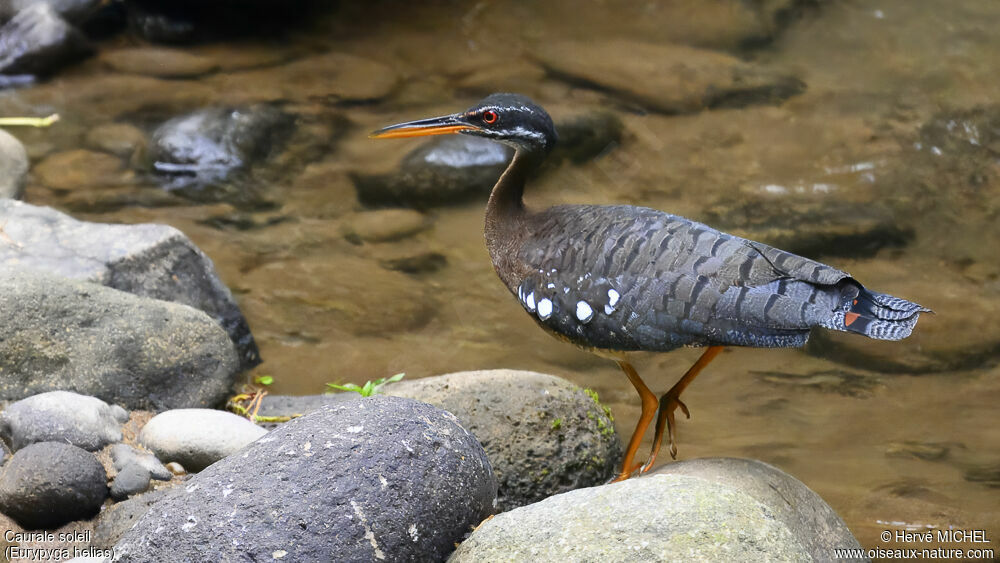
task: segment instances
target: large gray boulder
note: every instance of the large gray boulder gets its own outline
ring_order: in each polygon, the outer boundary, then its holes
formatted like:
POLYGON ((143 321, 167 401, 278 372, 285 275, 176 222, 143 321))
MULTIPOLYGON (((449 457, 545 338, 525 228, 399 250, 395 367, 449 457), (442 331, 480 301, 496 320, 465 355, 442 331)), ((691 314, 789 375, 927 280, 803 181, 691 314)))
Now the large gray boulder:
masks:
POLYGON ((483 445, 498 479, 498 509, 504 511, 535 502, 561 492, 605 483, 615 475, 622 456, 621 447, 610 413, 582 389, 561 378, 534 372, 500 369, 456 373, 396 383, 385 387, 385 394, 416 399, 451 412, 483 445))
POLYGON ((199 471, 221 459, 238 451, 245 446, 268 432, 247 419, 226 411, 207 409, 174 409, 156 415, 144 426, 139 436, 139 442, 155 454, 162 462, 178 462, 189 471, 199 471))
POLYGON ((513 560, 518 561, 658 561, 682 559, 696 561, 832 561, 835 548, 861 548, 838 516, 817 496, 793 478, 761 462, 742 460, 708 460, 707 467, 694 463, 689 471, 657 474, 593 488, 576 490, 498 515, 481 526, 461 544, 449 562, 513 560), (792 494, 787 500, 781 497, 786 491, 792 494))
POLYGON ((128 419, 128 413, 119 406, 109 404, 97 398, 66 391, 51 391, 32 396, 13 403, 0 413, 0 436, 16 451, 32 443, 50 441, 67 443, 91 451, 99 450, 108 444, 122 441, 121 427, 128 419))
POLYGON ((443 559, 466 532, 493 511, 497 484, 481 446, 449 413, 412 400, 377 396, 329 406, 291 421, 237 453, 210 466, 158 500, 116 546, 116 561, 239 561, 283 559, 287 561, 433 561, 443 559))
POLYGON ((57 442, 41 442, 26 447, 17 452, 4 467, 0 479, 0 512, 12 518, 27 529, 55 528, 71 521, 88 518, 96 514, 108 494, 107 477, 103 467, 93 454, 71 445, 57 442))
POLYGON ((5 131, 0 130, 0 199, 19 199, 23 193, 29 167, 29 161, 26 150, 19 140, 5 131))
POLYGON ((240 372, 236 350, 225 331, 205 313, 184 305, 140 297, 96 284, 16 269, 0 272, 0 358, 0 399, 15 400, 53 389, 71 390, 130 408, 159 410, 195 406, 211 406, 221 403, 229 393, 240 372))
POLYGON ((260 363, 259 352, 246 320, 228 288, 219 278, 212 261, 181 232, 171 226, 154 224, 122 225, 82 222, 48 207, 41 207, 15 201, 0 200, 0 219, 5 235, 0 242, 0 269, 20 268, 37 270, 71 278, 95 282, 141 296, 189 305, 206 312, 224 327, 239 350, 242 367, 248 369, 260 363))

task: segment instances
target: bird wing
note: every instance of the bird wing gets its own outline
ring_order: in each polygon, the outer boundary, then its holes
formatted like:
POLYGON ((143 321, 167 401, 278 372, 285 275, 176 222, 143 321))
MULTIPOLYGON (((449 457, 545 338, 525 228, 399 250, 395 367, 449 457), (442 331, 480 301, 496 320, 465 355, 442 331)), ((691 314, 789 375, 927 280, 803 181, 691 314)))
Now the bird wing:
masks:
POLYGON ((651 209, 627 206, 558 206, 538 215, 520 257, 528 272, 517 289, 518 300, 547 328, 581 345, 617 350, 668 350, 684 345, 727 344, 761 346, 796 346, 805 343, 809 328, 823 323, 843 299, 842 281, 851 279, 848 274, 823 264, 752 241, 721 232, 700 223, 651 209))

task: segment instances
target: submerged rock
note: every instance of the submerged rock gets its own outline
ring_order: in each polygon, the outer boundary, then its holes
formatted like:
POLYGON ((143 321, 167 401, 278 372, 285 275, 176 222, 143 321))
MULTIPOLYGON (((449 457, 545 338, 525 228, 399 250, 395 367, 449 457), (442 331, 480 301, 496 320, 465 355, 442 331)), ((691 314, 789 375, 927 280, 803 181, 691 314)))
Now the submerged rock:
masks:
POLYGON ((34 167, 34 173, 40 183, 55 190, 76 191, 84 191, 89 188, 116 187, 134 183, 134 172, 127 170, 121 158, 111 154, 83 149, 74 149, 49 155, 34 167))
POLYGON ((138 438, 140 443, 154 453, 159 460, 167 462, 178 462, 190 471, 197 472, 217 461, 234 453, 268 432, 247 419, 226 411, 207 409, 175 409, 158 414, 144 426, 138 438))
POLYGON ((100 56, 100 61, 113 70, 124 73, 135 74, 165 78, 192 78, 213 72, 219 68, 218 64, 210 58, 190 53, 177 49, 150 47, 136 47, 104 51, 100 56))
POLYGON ((29 168, 29 160, 25 147, 17 138, 5 131, 0 130, 0 199, 20 199, 23 193, 29 168))
POLYGON ((386 209, 357 213, 345 219, 346 223, 344 229, 345 237, 352 242, 358 243, 367 242, 389 242, 409 237, 430 227, 430 222, 426 216, 416 211, 403 209, 386 209))
POLYGON ((34 2, 17 12, 15 16, 0 28, 0 75, 26 75, 45 76, 64 66, 75 62, 92 54, 93 48, 82 33, 62 19, 47 2, 34 2))
POLYGON ((265 159, 283 144, 294 128, 295 117, 269 105, 258 105, 240 108, 209 108, 173 118, 159 126, 152 134, 148 157, 153 169, 168 189, 191 188, 197 190, 225 181, 233 172, 244 170, 265 159))
POLYGON ((224 331, 204 313, 187 306, 141 297, 95 284, 22 270, 0 272, 0 311, 5 321, 0 327, 0 369, 5 375, 0 384, 0 399, 19 399, 55 388, 75 391, 134 409, 138 408, 158 410, 178 407, 215 405, 224 400, 239 374, 239 362, 235 348, 224 331))
POLYGON ((497 507, 501 512, 535 502, 557 493, 604 483, 614 476, 621 459, 621 446, 608 411, 578 387, 560 378, 539 373, 510 370, 487 370, 455 373, 392 384, 383 391, 389 395, 412 398, 435 405, 456 415, 464 427, 474 434, 483 446, 498 479, 497 507))
POLYGON ((433 140, 415 149, 404 158, 396 172, 385 174, 369 175, 357 173, 352 175, 361 203, 368 206, 399 206, 421 208, 462 203, 475 199, 484 199, 506 167, 513 154, 513 150, 505 145, 481 138, 462 135, 450 135, 433 140))
POLYGON ((115 547, 118 561, 144 561, 168 558, 193 561, 285 559, 295 561, 442 560, 469 529, 492 512, 497 484, 481 446, 450 414, 414 400, 377 396, 329 406, 291 421, 239 452, 209 467, 155 503, 115 547))
POLYGON ((147 141, 145 133, 136 127, 125 123, 109 123, 94 127, 87 133, 86 142, 92 148, 103 151, 122 158, 130 158, 139 150, 145 148, 147 141))
POLYGON ((627 101, 655 111, 669 114, 690 113, 717 107, 741 107, 760 104, 776 104, 805 90, 805 84, 794 76, 742 61, 735 57, 719 52, 677 45, 663 45, 625 40, 609 42, 586 42, 564 41, 548 42, 541 45, 535 55, 551 74, 569 81, 608 91, 627 101), (617 53, 630 53, 623 59, 617 53))
POLYGON ((840 519, 818 496, 793 478, 766 464, 749 460, 711 459, 677 463, 666 467, 683 466, 668 474, 658 473, 613 484, 568 492, 498 515, 481 526, 464 541, 448 561, 454 562, 504 560, 663 561, 680 557, 686 560, 778 561, 829 560, 834 548, 861 548, 840 519))
POLYGON ((38 442, 58 442, 67 443, 91 451, 99 450, 107 444, 122 441, 121 427, 128 419, 128 412, 116 405, 110 405, 99 399, 67 391, 51 391, 25 398, 10 405, 0 413, 0 436, 16 451, 30 444, 38 442))
POLYGON ((72 445, 56 442, 41 442, 26 447, 18 451, 4 467, 0 479, 0 512, 12 518, 27 529, 55 528, 72 521, 91 517, 96 514, 108 494, 105 471, 94 455, 72 445))
POLYGON ((212 261, 181 232, 167 225, 117 225, 81 222, 48 207, 39 207, 19 202, 0 200, 0 222, 6 236, 0 243, 0 265, 42 271, 66 277, 96 282, 140 296, 186 304, 206 312, 224 327, 239 350, 242 367, 248 369, 260 363, 259 352, 246 320, 230 291, 219 278, 212 261))

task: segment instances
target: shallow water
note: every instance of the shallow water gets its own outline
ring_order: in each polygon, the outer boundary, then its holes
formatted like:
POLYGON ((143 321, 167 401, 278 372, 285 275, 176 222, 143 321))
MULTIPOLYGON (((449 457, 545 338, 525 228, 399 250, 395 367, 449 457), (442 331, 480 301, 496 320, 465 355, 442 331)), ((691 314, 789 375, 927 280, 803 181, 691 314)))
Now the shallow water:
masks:
MULTIPOLYGON (((115 170, 95 179, 94 166, 82 166, 58 183, 34 173, 25 200, 59 207, 82 219, 110 222, 163 222, 179 227, 210 255, 244 307, 266 362, 254 373, 274 375, 273 393, 321 393, 326 382, 358 382, 406 371, 408 379, 468 369, 517 368, 556 374, 598 391, 615 415, 619 433, 626 440, 638 416, 638 396, 613 364, 551 339, 536 328, 495 276, 482 240, 483 201, 427 211, 430 228, 396 242, 354 244, 344 237, 360 211, 349 172, 386 172, 420 141, 370 141, 366 133, 391 122, 462 110, 491 90, 519 90, 548 108, 557 122, 598 108, 616 113, 625 123, 624 141, 594 161, 551 169, 528 187, 527 202, 539 207, 556 203, 629 203, 663 209, 810 255, 850 272, 870 287, 919 302, 937 311, 922 318, 912 339, 899 343, 871 343, 838 335, 816 338, 808 351, 728 349, 683 396, 694 417, 679 423, 679 457, 744 456, 771 462, 807 483, 837 510, 866 547, 920 547, 879 540, 882 530, 979 529, 1000 549, 1000 261, 1000 130, 966 110, 1000 102, 1000 4, 986 0, 950 3, 910 0, 824 2, 772 23, 737 2, 549 2, 542 7, 500 0, 471 4, 441 2, 415 8, 388 3, 346 8, 281 42, 190 48, 219 61, 222 70, 198 79, 162 81, 115 72, 98 57, 33 88, 0 93, 0 115, 61 113, 63 120, 50 130, 16 130, 37 164, 54 154, 81 147, 89 128, 117 120, 141 125, 206 105, 277 100, 300 117, 300 134, 280 165, 253 184, 269 207, 195 203, 164 192, 138 174, 115 170), (600 43, 618 38, 664 44, 676 42, 734 53, 753 66, 796 76, 807 89, 783 103, 720 108, 677 115, 653 112, 634 98, 546 73, 534 56, 557 39, 600 43), (333 75, 311 75, 282 90, 283 70, 308 55, 330 51, 354 54, 389 67, 347 66, 333 75), (418 276, 387 271, 378 261, 428 252, 444 254, 447 266, 418 276)), ((635 365, 654 391, 664 392, 698 356, 695 350, 635 355, 635 365)), ((134 44, 120 36, 101 45, 101 56, 134 44)), ((606 56, 628 62, 626 49, 606 56)))

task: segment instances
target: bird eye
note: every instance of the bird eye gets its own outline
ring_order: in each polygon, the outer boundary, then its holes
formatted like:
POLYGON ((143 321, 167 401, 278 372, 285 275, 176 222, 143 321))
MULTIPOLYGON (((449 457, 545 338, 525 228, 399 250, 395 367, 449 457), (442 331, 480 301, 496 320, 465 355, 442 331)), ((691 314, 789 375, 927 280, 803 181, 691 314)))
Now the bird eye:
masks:
POLYGON ((492 124, 496 122, 498 118, 498 114, 492 110, 488 110, 483 113, 482 118, 484 122, 488 124, 492 124))

